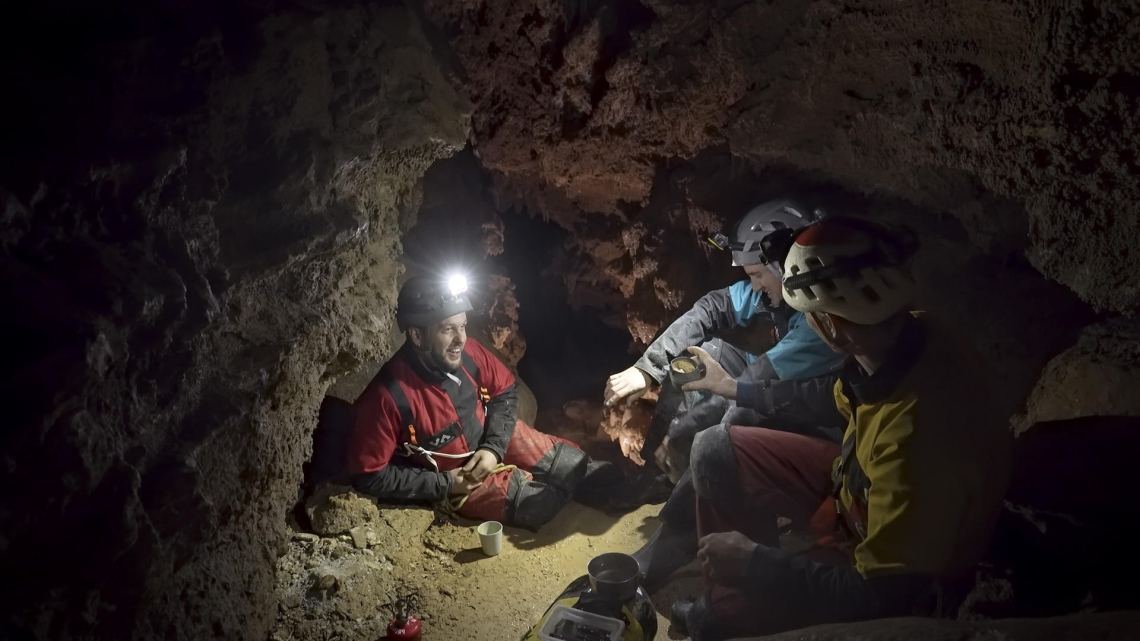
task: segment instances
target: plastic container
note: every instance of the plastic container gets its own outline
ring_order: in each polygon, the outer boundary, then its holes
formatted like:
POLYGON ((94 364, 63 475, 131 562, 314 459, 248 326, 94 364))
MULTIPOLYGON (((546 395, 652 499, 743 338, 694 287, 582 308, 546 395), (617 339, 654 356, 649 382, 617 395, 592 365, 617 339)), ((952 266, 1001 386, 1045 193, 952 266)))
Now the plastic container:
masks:
POLYGON ((490 556, 498 555, 501 551, 502 546, 503 528, 500 522, 491 521, 487 521, 478 526, 477 530, 479 537, 482 550, 485 555, 490 556))
POLYGON ((579 638, 575 636, 554 636, 567 625, 561 622, 568 622, 578 627, 587 626, 603 633, 608 636, 587 636, 583 638, 592 639, 608 639, 608 641, 619 641, 625 627, 624 621, 579 610, 563 605, 555 605, 545 622, 538 632, 538 637, 543 641, 575 641, 579 638))

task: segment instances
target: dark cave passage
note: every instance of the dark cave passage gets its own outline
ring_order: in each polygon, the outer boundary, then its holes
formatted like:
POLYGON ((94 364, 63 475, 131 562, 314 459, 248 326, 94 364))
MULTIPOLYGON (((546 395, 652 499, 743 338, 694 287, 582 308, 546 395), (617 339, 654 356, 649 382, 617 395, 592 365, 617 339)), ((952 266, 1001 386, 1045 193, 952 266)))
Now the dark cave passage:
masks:
POLYGON ((509 212, 502 215, 505 225, 505 252, 495 260, 504 267, 514 283, 519 304, 519 328, 527 342, 527 351, 518 366, 521 375, 533 389, 540 409, 559 407, 568 401, 583 398, 600 399, 606 376, 625 368, 634 357, 630 353, 631 339, 627 330, 606 323, 602 318, 604 310, 588 307, 572 308, 567 290, 560 274, 554 272, 551 262, 566 234, 551 223, 520 212, 509 212))
POLYGON ((430 167, 424 179, 424 199, 415 224, 403 238, 403 261, 410 274, 443 274, 457 269, 469 272, 475 311, 472 323, 494 327, 503 319, 487 318, 488 310, 499 302, 489 284, 495 275, 506 276, 513 286, 513 298, 518 302, 516 334, 525 342, 525 352, 516 364, 521 376, 534 393, 540 410, 557 409, 568 401, 583 398, 600 399, 607 375, 627 367, 633 359, 630 334, 614 311, 585 305, 573 307, 563 274, 558 272, 557 262, 571 233, 520 204, 498 211, 491 182, 469 149, 430 167))

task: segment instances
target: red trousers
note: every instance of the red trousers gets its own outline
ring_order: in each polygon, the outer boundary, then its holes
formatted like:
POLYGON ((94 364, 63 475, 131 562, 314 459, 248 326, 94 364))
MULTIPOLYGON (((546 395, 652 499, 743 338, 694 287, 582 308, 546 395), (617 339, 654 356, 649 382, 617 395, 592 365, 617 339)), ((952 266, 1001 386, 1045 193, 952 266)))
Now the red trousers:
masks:
POLYGON ((542 471, 535 470, 546 458, 547 462, 558 444, 580 450, 577 445, 565 439, 539 432, 521 420, 517 420, 515 430, 502 463, 517 467, 490 475, 482 484, 471 493, 458 511, 461 516, 474 520, 504 520, 513 476, 516 484, 532 482, 535 478, 532 472, 538 472, 542 481, 542 471))
MULTIPOLYGON (((731 426, 729 433, 744 503, 740 505, 717 505, 715 500, 698 494, 697 505, 698 535, 736 531, 763 545, 779 547, 777 516, 790 519, 794 527, 821 536, 831 535, 835 529, 834 501, 829 497, 832 487, 831 468, 841 449, 838 444, 793 433, 753 427, 731 426)), ((709 588, 710 603, 719 625, 739 636, 764 634, 799 626, 793 621, 788 621, 789 611, 783 604, 768 602, 738 586, 717 583, 705 575, 705 585, 709 588)), ((812 557, 819 561, 846 562, 846 554, 834 549, 821 548, 812 551, 812 557)))

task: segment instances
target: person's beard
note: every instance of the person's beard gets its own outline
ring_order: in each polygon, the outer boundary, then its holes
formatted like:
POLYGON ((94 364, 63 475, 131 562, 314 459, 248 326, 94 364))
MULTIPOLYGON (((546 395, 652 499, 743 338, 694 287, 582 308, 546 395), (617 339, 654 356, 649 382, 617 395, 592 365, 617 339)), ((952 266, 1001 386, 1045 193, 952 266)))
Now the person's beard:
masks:
POLYGON ((453 363, 447 360, 446 351, 454 345, 449 343, 446 347, 436 349, 432 349, 429 353, 431 364, 440 371, 447 373, 453 373, 459 370, 462 364, 462 353, 463 347, 459 346, 460 354, 460 358, 453 363))

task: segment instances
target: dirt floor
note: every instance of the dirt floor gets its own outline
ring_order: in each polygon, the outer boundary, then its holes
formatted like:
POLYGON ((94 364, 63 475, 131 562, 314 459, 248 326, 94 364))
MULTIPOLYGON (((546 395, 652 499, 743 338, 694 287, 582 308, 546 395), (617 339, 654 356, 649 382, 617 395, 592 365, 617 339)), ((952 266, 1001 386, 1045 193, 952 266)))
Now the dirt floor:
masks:
MULTIPOLYGON (((274 641, 315 640, 373 641, 383 637, 397 598, 407 598, 413 603, 414 613, 423 619, 424 639, 485 641, 518 639, 533 626, 568 583, 585 573, 586 563, 595 555, 609 551, 632 552, 640 546, 656 526, 658 506, 646 506, 619 519, 573 503, 537 534, 507 527, 500 556, 484 557, 473 524, 433 524, 433 513, 425 509, 384 509, 355 533, 330 537, 293 533, 286 554, 279 559, 277 590, 279 609, 274 641)), ((679 593, 698 588, 693 567, 679 573, 679 579, 655 597, 659 627, 658 638, 685 639, 669 632, 667 609, 679 593)))
MULTIPOLYGON (((527 632, 571 581, 585 574, 588 561, 598 554, 614 551, 631 552, 639 548, 656 527, 660 505, 648 505, 623 516, 611 516, 573 502, 537 533, 506 527, 502 552, 492 559, 482 554, 474 522, 438 522, 430 509, 382 507, 344 487, 326 486, 308 501, 306 512, 316 533, 298 532, 299 526, 293 522, 287 547, 279 551, 276 592, 279 606, 273 641, 373 641, 383 638, 397 599, 408 599, 415 614, 423 619, 424 638, 445 641, 514 641, 527 632)), ((640 447, 640 443, 617 442, 596 427, 602 411, 594 403, 578 401, 539 414, 538 428, 579 442, 593 457, 621 461, 621 448, 640 447)), ((684 639, 669 631, 668 610, 675 598, 696 594, 700 587, 694 564, 677 573, 673 582, 653 597, 658 613, 658 639, 684 639)))

